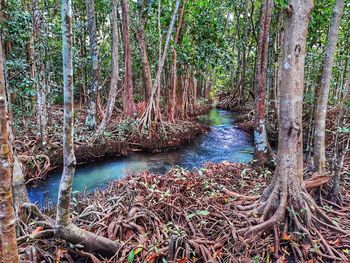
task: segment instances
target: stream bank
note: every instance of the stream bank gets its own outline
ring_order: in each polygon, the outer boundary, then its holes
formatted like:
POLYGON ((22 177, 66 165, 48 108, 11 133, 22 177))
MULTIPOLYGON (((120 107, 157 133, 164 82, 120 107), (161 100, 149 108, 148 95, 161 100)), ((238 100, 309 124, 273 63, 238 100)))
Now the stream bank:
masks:
MULTIPOLYGON (((96 136, 94 131, 87 129, 84 123, 86 114, 86 109, 76 109, 75 114, 75 128, 74 141, 75 153, 78 166, 79 165, 96 161, 106 160, 120 156, 125 156, 132 152, 159 152, 177 148, 185 144, 209 130, 208 126, 197 121, 196 117, 209 112, 211 106, 205 104, 197 106, 189 120, 180 120, 175 123, 163 122, 163 126, 158 125, 152 128, 152 134, 140 134, 138 127, 138 120, 123 117, 119 114, 113 115, 105 131, 102 135, 96 136)), ((48 127, 48 143, 43 147, 38 147, 38 140, 35 133, 35 116, 32 116, 18 124, 15 130, 15 146, 19 159, 23 165, 23 172, 29 185, 39 182, 46 178, 49 172, 62 166, 63 162, 62 149, 62 144, 63 112, 60 106, 56 105, 51 107, 50 116, 51 120, 48 127)))
MULTIPOLYGON (((212 109, 209 113, 198 118, 200 123, 198 127, 205 127, 210 126, 210 130, 203 134, 194 138, 187 143, 163 152, 150 153, 144 151, 140 152, 136 151, 124 156, 97 162, 91 162, 77 168, 73 186, 73 190, 82 192, 85 191, 92 191, 98 188, 104 187, 112 180, 120 179, 129 174, 136 173, 147 170, 153 173, 159 174, 163 174, 175 166, 180 166, 186 169, 200 168, 207 162, 218 163, 224 161, 246 163, 251 160, 253 151, 253 144, 251 136, 238 128, 234 122, 236 115, 229 111, 212 109)), ((61 171, 54 172, 44 181, 34 186, 29 188, 29 195, 32 202, 36 202, 40 205, 51 206, 57 199, 57 195, 58 187, 61 175, 61 171)), ((174 137, 171 141, 176 144, 180 142, 179 138, 174 137)), ((181 136, 186 135, 183 131, 181 136)))

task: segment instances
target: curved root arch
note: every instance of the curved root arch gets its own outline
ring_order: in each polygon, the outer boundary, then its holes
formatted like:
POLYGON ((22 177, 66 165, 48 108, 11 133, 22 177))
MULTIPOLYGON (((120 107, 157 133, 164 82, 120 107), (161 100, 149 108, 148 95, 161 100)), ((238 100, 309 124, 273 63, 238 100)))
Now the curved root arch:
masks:
MULTIPOLYGON (((260 216, 259 223, 249 228, 239 230, 238 233, 243 234, 246 239, 256 239, 258 234, 265 233, 270 230, 274 230, 274 250, 276 257, 280 248, 280 241, 289 241, 290 248, 295 260, 306 261, 311 254, 315 254, 324 259, 335 261, 347 261, 348 259, 343 252, 336 248, 334 242, 329 242, 324 234, 330 231, 333 235, 337 233, 339 238, 350 233, 342 229, 336 221, 331 219, 316 203, 303 186, 299 192, 291 192, 291 189, 281 182, 278 182, 267 187, 260 200, 248 206, 250 208, 248 212, 256 211, 260 216), (304 248, 308 248, 306 252, 304 248)), ((247 210, 242 207, 239 210, 247 210)))

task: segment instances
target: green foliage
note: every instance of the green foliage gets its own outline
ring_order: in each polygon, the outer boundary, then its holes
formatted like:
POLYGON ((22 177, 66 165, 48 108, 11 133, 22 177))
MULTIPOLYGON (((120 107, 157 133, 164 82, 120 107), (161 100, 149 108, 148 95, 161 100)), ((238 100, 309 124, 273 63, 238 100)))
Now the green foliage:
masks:
MULTIPOLYGON (((172 48, 177 49, 178 73, 180 77, 188 72, 197 78, 200 91, 208 79, 213 83, 210 93, 210 99, 223 90, 234 90, 243 76, 243 58, 246 58, 246 69, 244 91, 248 95, 254 84, 254 71, 262 1, 251 1, 239 0, 232 1, 224 0, 198 0, 196 1, 187 1, 183 26, 179 37, 181 44, 175 45, 172 39, 165 66, 163 91, 160 101, 162 106, 168 106, 167 93, 166 89, 171 81, 172 48)), ((4 41, 12 45, 6 56, 6 65, 10 91, 16 94, 17 114, 27 114, 32 110, 30 106, 32 98, 36 93, 33 84, 34 80, 29 77, 30 65, 27 53, 32 35, 32 3, 18 0, 7 0, 8 5, 4 11, 6 17, 0 24, 4 41)), ((41 20, 40 43, 35 43, 35 47, 39 49, 46 68, 44 73, 48 80, 49 89, 48 102, 56 104, 62 104, 62 94, 61 21, 60 5, 58 1, 50 0, 38 3, 41 20)), ((314 92, 319 83, 327 37, 334 1, 326 1, 316 0, 308 31, 305 82, 306 89, 305 102, 308 106, 306 110, 310 112, 315 99, 314 92)), ((83 0, 73 1, 73 31, 74 37, 73 50, 75 98, 77 99, 91 83, 92 71, 87 25, 86 4, 83 0)), ((95 5, 100 71, 100 95, 103 100, 108 97, 109 83, 111 72, 111 0, 96 0, 95 5)), ((153 79, 158 68, 159 45, 158 18, 158 3, 161 2, 161 14, 160 18, 162 43, 163 47, 175 1, 163 0, 148 1, 144 11, 146 16, 145 36, 148 55, 153 79)), ((332 82, 332 91, 342 89, 349 70, 350 38, 350 4, 346 3, 340 31, 332 82)), ((143 82, 141 75, 141 66, 140 53, 134 33, 139 27, 139 1, 130 1, 130 32, 135 102, 144 100, 143 82)), ((270 37, 270 52, 268 89, 273 81, 273 72, 279 67, 278 60, 283 50, 275 44, 278 33, 282 30, 287 0, 275 0, 270 37)), ((124 75, 122 38, 120 34, 120 54, 119 58, 120 78, 118 85, 121 89, 124 75)), ((330 97, 330 104, 339 103, 341 93, 330 97)), ((176 23, 173 35, 175 34, 178 24, 176 23)), ((121 105, 120 98, 116 104, 121 105)))
POLYGON ((186 217, 187 219, 188 220, 189 220, 195 216, 208 216, 210 212, 206 210, 197 210, 199 211, 195 211, 195 212, 190 214, 186 217))

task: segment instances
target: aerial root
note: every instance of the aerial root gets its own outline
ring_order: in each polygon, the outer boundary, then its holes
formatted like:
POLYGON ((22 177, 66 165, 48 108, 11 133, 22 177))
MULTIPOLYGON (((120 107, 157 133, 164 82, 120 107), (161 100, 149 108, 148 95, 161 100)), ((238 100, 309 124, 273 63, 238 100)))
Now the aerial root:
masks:
POLYGON ((302 207, 302 211, 296 210, 287 198, 286 194, 274 187, 269 196, 264 202, 259 201, 249 206, 254 207, 261 216, 257 225, 247 228, 238 230, 238 233, 244 235, 244 239, 248 240, 254 236, 259 236, 264 232, 271 230, 274 238, 273 245, 274 258, 278 258, 281 244, 280 241, 289 241, 291 251, 293 252, 295 258, 302 261, 307 259, 305 255, 301 250, 297 242, 288 239, 295 239, 292 237, 288 237, 287 232, 294 233, 302 233, 303 237, 299 237, 298 240, 303 242, 307 241, 313 248, 312 253, 316 254, 320 257, 328 260, 339 261, 346 261, 347 257, 332 244, 328 242, 323 232, 332 231, 345 236, 348 232, 341 228, 337 223, 324 213, 319 206, 315 202, 309 194, 304 189, 301 193, 301 198, 298 207, 302 207), (280 235, 280 227, 283 226, 282 237, 280 235), (283 235, 287 235, 287 240, 283 239, 283 235))

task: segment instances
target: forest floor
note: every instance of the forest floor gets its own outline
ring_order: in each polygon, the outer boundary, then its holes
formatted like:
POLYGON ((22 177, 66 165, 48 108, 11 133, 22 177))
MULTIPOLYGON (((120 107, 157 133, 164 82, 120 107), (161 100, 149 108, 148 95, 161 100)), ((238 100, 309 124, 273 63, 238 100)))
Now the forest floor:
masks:
MULTIPOLYGON (((52 238, 52 230, 47 226, 38 226, 32 222, 44 220, 54 222, 55 208, 47 209, 44 216, 39 215, 32 210, 25 210, 21 219, 21 236, 19 240, 22 259, 32 260, 34 258, 51 262, 103 262, 145 262, 149 263, 168 262, 180 263, 191 262, 218 262, 222 263, 239 262, 295 262, 295 255, 305 258, 307 263, 324 262, 335 262, 324 257, 329 245, 349 260, 343 262, 350 262, 350 235, 344 235, 321 225, 316 229, 325 239, 321 241, 316 234, 312 243, 306 242, 302 232, 285 232, 276 228, 263 234, 244 239, 241 231, 257 224, 260 216, 251 211, 247 212, 243 208, 257 200, 265 187, 272 180, 273 170, 255 168, 254 163, 244 164, 223 162, 219 164, 208 163, 203 168, 189 171, 180 168, 172 170, 164 175, 153 174, 146 172, 127 176, 121 180, 111 182, 106 189, 101 189, 89 194, 79 193, 72 198, 74 210, 73 223, 82 228, 117 241, 120 246, 118 253, 108 261, 91 254, 82 251, 80 246, 73 246, 61 240, 52 238)), ((350 156, 345 157, 341 185, 341 202, 336 204, 326 199, 331 186, 327 182, 318 190, 313 189, 314 180, 306 179, 306 188, 314 197, 321 210, 329 216, 344 230, 350 231, 350 195, 348 190, 350 186, 350 156)), ((251 106, 239 109, 242 114, 238 121, 242 121, 238 126, 247 131, 252 132, 251 106)), ((333 130, 334 120, 337 109, 329 111, 327 127, 333 130)), ((311 178, 312 167, 305 162, 305 178, 311 178)), ((333 137, 328 133, 328 155, 332 152, 333 137)), ((276 141, 275 131, 271 128, 271 137, 276 141)), ((113 135, 124 134, 109 128, 113 135)), ((110 127, 120 127, 122 122, 116 122, 110 127)), ((135 140, 127 145, 137 146, 139 141, 135 140)), ((131 127, 126 125, 125 131, 131 127)))
MULTIPOLYGON (((209 127, 196 121, 196 116, 204 114, 210 110, 210 106, 206 104, 201 104, 196 107, 194 111, 187 120, 180 120, 174 123, 164 121, 162 126, 158 123, 153 126, 151 132, 141 133, 138 127, 138 119, 127 118, 121 114, 114 114, 111 119, 106 129, 103 133, 98 135, 93 131, 89 130, 85 125, 86 110, 76 107, 75 114, 75 129, 74 133, 75 153, 78 165, 87 162, 124 155, 131 151, 158 152, 178 147, 204 133, 208 131, 209 127)), ((40 148, 36 134, 36 121, 35 116, 22 118, 22 121, 15 126, 15 146, 18 156, 24 167, 23 168, 27 183, 35 182, 44 179, 49 171, 61 166, 63 162, 62 150, 63 110, 60 105, 52 105, 49 113, 48 132, 48 144, 40 148)))
MULTIPOLYGON (((73 202, 74 210, 73 223, 82 228, 117 241, 121 246, 116 256, 108 262, 183 262, 276 262, 294 262, 294 253, 298 250, 309 262, 333 262, 320 257, 319 252, 325 252, 323 241, 315 238, 313 244, 305 243, 301 232, 288 233, 281 231, 278 235, 280 242, 276 248, 273 231, 254 236, 246 241, 240 234, 240 230, 256 224, 260 215, 243 211, 239 208, 256 200, 272 177, 271 170, 259 170, 250 164, 241 164, 224 162, 220 164, 209 163, 199 170, 188 171, 181 169, 175 169, 162 176, 145 172, 127 177, 118 181, 111 182, 106 189, 89 194, 79 194, 72 199, 80 202, 73 202)), ((97 255, 92 255, 81 251, 79 246, 75 247, 60 240, 53 239, 45 235, 50 229, 34 226, 33 220, 41 221, 34 212, 28 212, 21 218, 23 235, 19 240, 21 252, 23 259, 31 260, 35 257, 48 262, 87 262, 78 260, 84 258, 92 262, 101 262, 97 255)), ((342 183, 343 202, 341 206, 329 202, 320 195, 318 202, 322 210, 345 229, 350 231, 350 196, 347 190, 350 186, 350 177, 346 176, 342 183)), ((336 250, 350 257, 350 237, 320 226, 318 230, 336 250)), ((45 210, 45 217, 53 222, 55 208, 45 210)))

